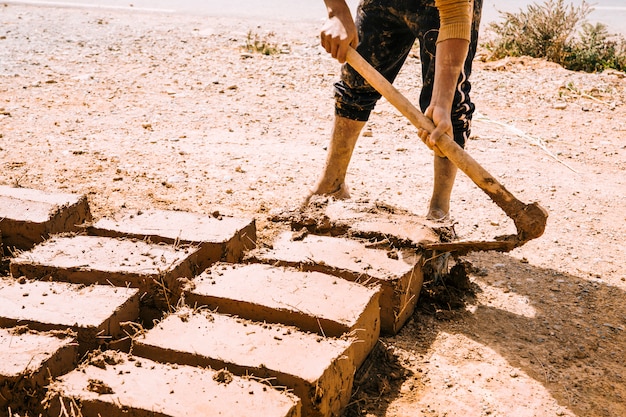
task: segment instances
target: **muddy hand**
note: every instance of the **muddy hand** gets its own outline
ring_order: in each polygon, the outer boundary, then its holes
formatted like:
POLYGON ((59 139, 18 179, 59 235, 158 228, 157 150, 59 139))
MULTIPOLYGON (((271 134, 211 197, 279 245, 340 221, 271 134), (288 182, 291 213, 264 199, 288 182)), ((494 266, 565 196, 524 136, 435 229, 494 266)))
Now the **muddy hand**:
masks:
POLYGON ((418 135, 420 138, 428 148, 432 150, 436 156, 444 158, 445 156, 441 150, 436 146, 436 142, 432 139, 430 134, 426 129, 418 128, 418 135))
POLYGON ((329 15, 328 19, 322 28, 320 35, 321 46, 334 58, 343 64, 346 60, 346 55, 349 48, 354 47, 358 44, 358 35, 356 27, 350 11, 345 3, 340 3, 338 6, 329 8, 329 15))

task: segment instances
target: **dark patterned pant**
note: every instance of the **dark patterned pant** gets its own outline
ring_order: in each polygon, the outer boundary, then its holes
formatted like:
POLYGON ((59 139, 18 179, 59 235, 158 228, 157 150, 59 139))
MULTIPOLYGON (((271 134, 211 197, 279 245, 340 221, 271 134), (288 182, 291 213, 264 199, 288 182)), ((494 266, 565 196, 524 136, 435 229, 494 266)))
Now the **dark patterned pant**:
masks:
MULTIPOLYGON (((434 83, 436 42, 440 23, 438 11, 434 4, 434 0, 362 0, 357 11, 356 21, 359 37, 358 52, 392 83, 406 59, 416 39, 419 41, 423 84, 419 101, 420 107, 424 112, 430 103, 434 83)), ((336 114, 352 120, 367 121, 380 96, 359 74, 346 64, 342 68, 341 80, 335 84, 336 114)), ((463 147, 470 133, 471 118, 475 108, 469 97, 471 86, 469 80, 473 61, 476 51, 482 4, 482 0, 474 0, 474 14, 469 52, 457 86, 452 109, 452 121, 455 142, 463 147)))

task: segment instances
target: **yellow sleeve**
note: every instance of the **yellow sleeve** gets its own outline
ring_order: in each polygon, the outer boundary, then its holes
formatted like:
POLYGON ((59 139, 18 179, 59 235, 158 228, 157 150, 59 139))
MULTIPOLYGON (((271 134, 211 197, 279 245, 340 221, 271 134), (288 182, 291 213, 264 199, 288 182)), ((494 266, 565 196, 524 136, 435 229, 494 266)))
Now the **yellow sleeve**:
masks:
POLYGON ((447 39, 452 39, 456 38, 470 41, 471 33, 473 5, 473 0, 435 0, 435 6, 438 8, 440 16, 440 28, 437 43, 447 39))

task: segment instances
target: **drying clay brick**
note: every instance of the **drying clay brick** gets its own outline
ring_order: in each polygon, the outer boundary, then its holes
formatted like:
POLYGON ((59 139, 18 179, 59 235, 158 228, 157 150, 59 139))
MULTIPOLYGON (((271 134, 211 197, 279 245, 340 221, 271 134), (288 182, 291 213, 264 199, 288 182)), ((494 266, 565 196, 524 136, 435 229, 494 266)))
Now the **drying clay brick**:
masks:
POLYGON ((86 196, 63 193, 51 193, 30 189, 0 186, 0 229, 3 239, 4 247, 11 250, 15 248, 25 250, 42 241, 51 235, 64 232, 70 232, 79 230, 79 226, 92 220, 86 196))
POLYGON ((216 261, 236 262, 240 261, 245 251, 252 249, 256 246, 256 230, 255 221, 251 219, 236 218, 219 215, 211 216, 179 211, 151 210, 124 215, 120 220, 106 219, 100 220, 87 230, 93 235, 116 237, 132 237, 140 239, 147 239, 156 243, 161 242, 197 246, 198 250, 194 257, 194 261, 198 264, 199 270, 203 270, 216 261))
POLYGON ((221 313, 230 314, 252 320, 292 325, 304 330, 331 337, 340 337, 350 332, 357 340, 351 354, 358 368, 378 341, 380 327, 379 288, 369 288, 329 275, 316 272, 303 272, 296 269, 259 264, 235 264, 217 263, 191 281, 184 292, 186 304, 193 307, 204 306, 221 313))
POLYGON ((108 286, 85 286, 67 283, 2 279, 0 283, 0 327, 10 327, 18 325, 26 325, 31 329, 42 331, 71 329, 76 332, 82 353, 99 345, 124 336, 120 323, 137 319, 139 314, 139 298, 138 289, 119 288, 108 286))
POLYGON ((27 411, 36 412, 42 411, 40 406, 45 394, 45 388, 49 377, 54 378, 74 368, 78 358, 77 344, 72 336, 64 334, 38 333, 21 328, 0 329, 0 384, 0 409, 6 410, 10 409, 15 412, 27 411))
POLYGON ((95 357, 63 377, 51 387, 50 416, 61 416, 61 401, 67 410, 75 409, 75 404, 80 404, 80 413, 72 414, 87 417, 154 417, 222 416, 230 417, 300 417, 300 405, 297 397, 285 392, 280 392, 260 382, 235 376, 223 370, 219 371, 188 366, 163 364, 146 359, 108 351, 95 357))
POLYGON ((440 232, 450 236, 453 232, 451 226, 446 226, 440 223, 433 222, 417 215, 391 213, 376 208, 343 201, 338 201, 328 205, 325 212, 331 223, 337 228, 348 231, 351 235, 371 238, 385 239, 390 242, 397 245, 406 245, 417 247, 421 244, 436 243, 440 242, 440 232))
POLYGON ((259 249, 248 254, 249 260, 276 265, 296 267, 302 270, 323 272, 366 285, 381 285, 380 305, 381 311, 381 332, 387 334, 396 334, 413 313, 423 281, 422 257, 414 251, 405 251, 390 252, 386 250, 367 247, 363 242, 351 239, 313 235, 308 235, 298 240, 292 240, 290 232, 285 232, 276 239, 271 249, 259 249))
POLYGON ((57 236, 12 259, 10 265, 11 274, 15 277, 23 276, 33 279, 51 278, 55 280, 89 285, 94 284, 106 284, 124 287, 138 288, 142 293, 142 304, 167 309, 169 305, 176 304, 180 292, 178 279, 183 277, 192 278, 195 272, 190 258, 195 249, 187 248, 177 248, 172 245, 148 243, 143 241, 92 236, 57 237, 57 236))
POLYGON ((291 389, 302 400, 302 414, 309 417, 338 416, 349 401, 356 367, 347 353, 352 342, 347 340, 325 338, 313 333, 304 333, 295 328, 272 324, 263 324, 205 311, 195 312, 190 309, 182 309, 176 313, 169 315, 152 329, 133 340, 133 352, 137 355, 161 362, 175 363, 198 366, 209 366, 215 369, 225 368, 238 375, 252 375, 291 389))

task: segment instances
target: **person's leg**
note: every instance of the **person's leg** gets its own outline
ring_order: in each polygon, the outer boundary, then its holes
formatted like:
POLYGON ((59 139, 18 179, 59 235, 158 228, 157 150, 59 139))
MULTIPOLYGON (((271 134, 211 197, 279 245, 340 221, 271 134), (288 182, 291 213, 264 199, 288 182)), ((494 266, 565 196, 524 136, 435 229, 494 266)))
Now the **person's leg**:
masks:
POLYGON ((311 195, 330 195, 338 199, 346 199, 350 197, 349 190, 345 183, 345 179, 347 171, 356 142, 362 129, 366 122, 363 121, 353 120, 336 115, 331 136, 326 162, 320 178, 315 186, 311 191, 311 195))
MULTIPOLYGON (((430 105, 434 80, 436 44, 439 28, 439 19, 437 9, 433 7, 425 7, 419 15, 417 27, 419 31, 417 37, 420 43, 420 56, 422 67, 422 75, 423 85, 420 95, 420 106, 423 112, 430 105)), ((446 158, 434 155, 433 167, 434 175, 432 193, 426 217, 431 220, 442 221, 449 219, 450 199, 456 176, 457 170, 456 166, 446 158)))
POLYGON ((450 203, 450 199, 456 176, 457 168, 449 159, 434 155, 434 181, 433 190, 426 219, 437 221, 444 221, 449 219, 450 203))
MULTIPOLYGON (((335 84, 335 118, 325 166, 315 186, 305 201, 305 206, 313 195, 330 195, 339 199, 349 198, 350 194, 345 179, 352 154, 361 131, 380 96, 357 72, 348 65, 344 65, 342 69, 341 80, 335 84)), ((378 1, 364 0, 357 11, 356 21, 360 42, 356 50, 391 82, 395 79, 407 56, 415 39, 413 34, 388 6, 381 6, 378 1)))
MULTIPOLYGON (((454 139, 459 146, 464 147, 470 133, 471 121, 475 106, 471 101, 469 94, 471 87, 469 80, 477 45, 482 5, 482 0, 474 0, 474 17, 469 51, 459 81, 453 103, 452 116, 454 139)), ((420 97, 420 106, 424 112, 430 103, 434 79, 436 43, 439 26, 438 14, 435 8, 426 8, 424 12, 419 19, 419 31, 418 35, 422 65, 423 86, 420 97)), ((434 181, 433 190, 426 218, 433 220, 449 220, 450 200, 456 176, 457 168, 450 160, 434 155, 434 181)))

